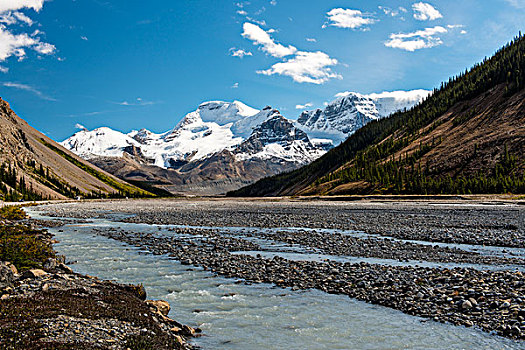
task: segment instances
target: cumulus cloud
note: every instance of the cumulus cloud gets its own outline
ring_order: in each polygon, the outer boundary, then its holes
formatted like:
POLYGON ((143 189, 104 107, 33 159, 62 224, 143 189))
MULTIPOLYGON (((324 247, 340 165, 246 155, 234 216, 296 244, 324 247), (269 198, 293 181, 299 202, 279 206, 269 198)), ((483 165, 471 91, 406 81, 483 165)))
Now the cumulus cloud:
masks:
POLYGON ((416 20, 425 21, 429 21, 438 19, 443 17, 441 13, 434 7, 430 4, 428 3, 421 2, 413 4, 412 8, 414 12, 414 17, 416 20))
POLYGON ((34 93, 35 95, 44 100, 51 101, 57 101, 57 100, 46 95, 39 90, 29 85, 11 82, 5 82, 1 84, 5 87, 26 91, 34 93))
POLYGON ((7 25, 11 25, 17 23, 17 22, 21 22, 29 26, 33 25, 33 20, 21 12, 17 11, 13 12, 8 11, 10 12, 0 13, 0 23, 7 25))
POLYGON ((284 61, 276 63, 269 69, 256 71, 258 74, 267 75, 281 75, 291 77, 295 82, 304 83, 322 84, 333 78, 342 78, 341 76, 333 72, 331 67, 337 65, 338 61, 330 57, 325 53, 320 51, 312 52, 298 51, 296 47, 290 45, 286 46, 275 41, 270 34, 274 31, 266 31, 254 24, 248 22, 243 25, 244 30, 242 36, 254 42, 254 45, 259 45, 263 51, 276 58, 284 59, 284 61))
POLYGON ((396 17, 408 11, 407 9, 403 7, 399 7, 396 9, 391 8, 383 6, 378 6, 378 7, 385 15, 393 17, 396 17))
MULTIPOLYGON (((329 19, 328 25, 341 28, 355 29, 372 24, 377 21, 371 17, 371 15, 362 13, 360 10, 337 8, 335 8, 327 13, 328 21, 329 19)), ((326 28, 326 23, 322 28, 326 28)))
POLYGON ((253 54, 249 51, 248 51, 241 49, 231 48, 230 51, 230 55, 234 57, 244 58, 246 56, 252 56, 253 54))
POLYGON ((331 67, 332 67, 338 64, 337 60, 328 56, 326 53, 318 51, 316 52, 308 52, 298 51, 295 56, 285 61, 274 64, 270 69, 258 71, 259 74, 268 75, 282 75, 291 77, 295 82, 302 83, 322 84, 334 78, 342 79, 342 76, 332 71, 331 67))
POLYGON ((420 49, 436 47, 444 43, 440 37, 440 35, 448 32, 448 30, 441 26, 437 26, 410 33, 400 33, 396 34, 394 33, 390 35, 390 39, 385 44, 386 47, 396 48, 412 52, 420 49))
POLYGON ((254 45, 261 45, 262 50, 274 57, 281 58, 295 54, 298 50, 292 46, 285 46, 276 42, 270 35, 270 34, 258 26, 252 23, 246 22, 243 26, 244 32, 243 30, 242 36, 254 42, 254 45))
POLYGON ((54 45, 40 41, 39 37, 30 36, 24 33, 20 34, 13 34, 4 26, 0 25, 0 62, 6 61, 5 60, 13 55, 22 61, 26 56, 25 48, 30 48, 41 54, 48 55, 54 53, 56 49, 54 45))
POLYGON ((34 25, 33 24, 33 20, 21 12, 20 12, 17 11, 12 14, 16 17, 16 19, 30 26, 34 25))
POLYGON ((43 6, 44 0, 2 0, 0 3, 0 14, 9 11, 13 11, 25 8, 31 8, 36 11, 40 11, 43 6))
POLYGON ((29 49, 36 51, 38 54, 47 55, 53 54, 57 49, 54 45, 44 42, 37 36, 42 33, 37 29, 32 34, 22 33, 14 33, 8 26, 21 22, 22 23, 29 26, 33 25, 33 20, 23 13, 18 11, 25 8, 30 8, 36 11, 40 11, 45 0, 0 0, 0 62, 5 62, 8 58, 13 56, 18 58, 18 60, 23 60, 26 56, 26 50, 29 49))
POLYGON ((295 106, 297 107, 294 107, 299 110, 304 110, 309 108, 313 106, 313 104, 311 103, 307 103, 303 105, 299 104, 295 106))

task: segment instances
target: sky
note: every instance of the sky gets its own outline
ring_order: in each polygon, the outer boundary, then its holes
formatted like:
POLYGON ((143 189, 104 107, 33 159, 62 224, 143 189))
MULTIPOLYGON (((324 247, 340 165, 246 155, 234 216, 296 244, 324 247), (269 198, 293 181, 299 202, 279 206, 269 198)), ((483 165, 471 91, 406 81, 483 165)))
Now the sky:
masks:
POLYGON ((365 94, 399 90, 431 89, 490 55, 525 29, 525 0, 437 0, 433 1, 355 0, 253 0, 245 1, 215 0, 0 0, 0 97, 7 101, 19 116, 53 139, 60 141, 70 136, 82 125, 90 129, 105 125, 124 132, 144 128, 157 132, 167 131, 202 102, 211 100, 240 101, 259 109, 269 105, 280 110, 285 117, 296 119, 303 109, 321 108, 340 92, 353 91, 365 94))

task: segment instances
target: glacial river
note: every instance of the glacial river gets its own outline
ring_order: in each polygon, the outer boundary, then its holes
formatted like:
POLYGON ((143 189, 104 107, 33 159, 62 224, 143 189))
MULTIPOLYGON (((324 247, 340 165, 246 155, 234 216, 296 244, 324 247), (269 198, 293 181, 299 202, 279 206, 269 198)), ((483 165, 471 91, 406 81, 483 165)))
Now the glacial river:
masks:
MULTIPOLYGON (((199 268, 184 266, 166 256, 157 256, 120 242, 96 235, 92 229, 110 227, 143 230, 147 227, 162 232, 157 226, 115 223, 104 220, 96 219, 91 223, 49 229, 60 243, 54 245, 59 254, 66 255, 71 267, 77 272, 96 276, 103 279, 112 279, 121 283, 143 283, 148 293, 148 298, 168 300, 172 307, 169 317, 203 330, 204 336, 194 339, 193 343, 205 349, 437 349, 525 349, 525 344, 494 336, 476 329, 438 323, 407 315, 389 308, 367 304, 341 295, 327 294, 317 290, 305 291, 294 291, 265 284, 244 285, 240 280, 217 277, 199 268)), ((43 218, 34 210, 29 210, 33 217, 43 218)))

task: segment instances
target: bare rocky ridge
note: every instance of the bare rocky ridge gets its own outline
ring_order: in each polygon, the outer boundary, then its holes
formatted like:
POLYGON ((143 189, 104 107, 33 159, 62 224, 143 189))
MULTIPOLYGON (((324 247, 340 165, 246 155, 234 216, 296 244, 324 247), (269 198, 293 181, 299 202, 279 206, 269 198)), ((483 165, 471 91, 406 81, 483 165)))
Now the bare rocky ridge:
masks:
MULTIPOLYGON (((8 103, 0 98, 0 164, 11 165, 17 172, 19 178, 24 178, 28 187, 32 187, 33 191, 45 197, 52 199, 63 199, 67 197, 55 190, 26 165, 28 161, 35 161, 37 168, 41 165, 48 170, 50 174, 69 186, 75 187, 84 193, 97 192, 108 194, 117 193, 118 190, 85 171, 63 157, 45 144, 50 145, 60 150, 79 163, 95 169, 95 167, 88 162, 62 147, 57 143, 30 126, 13 112, 8 103)), ((99 169, 95 170, 117 183, 123 183, 119 179, 99 169)), ((132 186, 126 185, 131 189, 138 190, 132 186)))

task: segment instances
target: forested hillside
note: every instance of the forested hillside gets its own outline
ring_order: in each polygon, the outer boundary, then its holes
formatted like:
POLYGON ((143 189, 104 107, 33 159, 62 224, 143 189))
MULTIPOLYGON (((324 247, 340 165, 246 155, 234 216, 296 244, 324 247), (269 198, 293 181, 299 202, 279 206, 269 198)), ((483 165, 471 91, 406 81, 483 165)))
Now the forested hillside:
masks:
POLYGON ((255 196, 315 194, 397 193, 402 194, 499 193, 525 193, 524 164, 525 130, 525 37, 520 34, 513 41, 471 69, 441 84, 430 97, 409 111, 396 113, 388 118, 370 123, 355 133, 342 144, 311 164, 295 171, 264 179, 252 185, 231 193, 230 196, 255 196))

